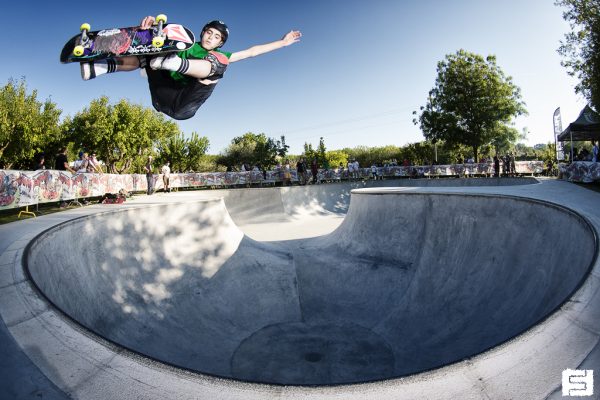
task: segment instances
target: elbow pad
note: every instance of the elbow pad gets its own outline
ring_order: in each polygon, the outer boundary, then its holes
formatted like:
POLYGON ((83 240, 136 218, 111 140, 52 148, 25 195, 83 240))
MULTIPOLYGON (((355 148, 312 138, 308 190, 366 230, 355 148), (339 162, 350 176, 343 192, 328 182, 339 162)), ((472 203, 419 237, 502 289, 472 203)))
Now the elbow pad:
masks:
POLYGON ((211 51, 203 58, 211 63, 211 69, 210 73, 208 77, 216 77, 221 78, 223 75, 229 63, 228 58, 223 54, 215 51, 211 51))

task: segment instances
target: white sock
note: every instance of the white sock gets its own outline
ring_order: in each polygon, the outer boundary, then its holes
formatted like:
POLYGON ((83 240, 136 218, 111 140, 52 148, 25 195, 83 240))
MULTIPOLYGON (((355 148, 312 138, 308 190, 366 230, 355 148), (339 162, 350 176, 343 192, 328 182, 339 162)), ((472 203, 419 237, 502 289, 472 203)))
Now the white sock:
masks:
POLYGON ((117 68, 116 60, 112 59, 98 61, 82 63, 80 64, 81 70, 81 75, 83 80, 88 80, 93 79, 98 76, 103 74, 116 72, 117 68))
POLYGON ((167 56, 160 56, 153 58, 150 62, 150 67, 154 70, 163 70, 174 71, 179 72, 183 74, 188 71, 189 65, 189 61, 180 58, 175 54, 171 54, 167 56))

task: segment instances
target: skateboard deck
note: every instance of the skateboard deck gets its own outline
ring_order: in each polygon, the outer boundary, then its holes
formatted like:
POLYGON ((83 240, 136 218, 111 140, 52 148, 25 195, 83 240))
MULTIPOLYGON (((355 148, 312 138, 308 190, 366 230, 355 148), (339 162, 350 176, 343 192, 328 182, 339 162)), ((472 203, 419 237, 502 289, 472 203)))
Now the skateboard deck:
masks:
POLYGON ((67 42, 61 52, 60 63, 85 62, 110 58, 131 56, 152 55, 186 50, 194 44, 195 38, 193 32, 180 24, 161 23, 150 29, 141 29, 137 27, 106 29, 98 31, 89 31, 89 24, 82 24, 82 34, 76 35, 67 42))

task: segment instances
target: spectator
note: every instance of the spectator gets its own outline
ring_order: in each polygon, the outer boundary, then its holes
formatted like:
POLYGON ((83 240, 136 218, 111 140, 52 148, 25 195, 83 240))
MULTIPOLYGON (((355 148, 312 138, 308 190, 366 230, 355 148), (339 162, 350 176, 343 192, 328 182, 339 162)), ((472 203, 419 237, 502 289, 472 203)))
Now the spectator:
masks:
POLYGON ((291 168, 290 163, 288 159, 286 159, 283 166, 283 185, 286 186, 290 185, 291 187, 291 168))
MULTIPOLYGON (((78 155, 79 155, 79 159, 75 161, 73 168, 75 169, 77 173, 87 173, 88 168, 89 164, 88 158, 88 154, 82 151, 80 151, 78 155)), ((82 205, 88 205, 89 203, 87 199, 83 199, 82 203, 84 204, 82 205)), ((78 203, 77 198, 75 203, 78 203)))
POLYGON ((152 164, 153 158, 152 156, 148 156, 148 160, 145 166, 144 167, 145 173, 146 171, 147 185, 147 194, 151 196, 154 192, 154 187, 153 170, 153 166, 152 164))
POLYGON ((171 173, 170 166, 170 161, 166 161, 166 163, 162 166, 161 171, 163 175, 164 192, 170 192, 170 171, 171 173))
POLYGON ((494 177, 499 177, 500 175, 500 160, 497 154, 494 157, 494 177))
POLYGON ((360 167, 359 162, 355 159, 354 158, 353 166, 353 170, 354 176, 356 179, 360 179, 360 167))
POLYGON ((592 162, 598 162, 598 151, 599 153, 598 143, 597 141, 593 141, 592 154, 592 162))
POLYGON ((515 157, 513 153, 509 153, 510 171, 511 175, 516 175, 516 168, 515 157))
POLYGON ((304 186, 307 182, 307 167, 304 158, 300 158, 300 159, 297 163, 296 167, 300 184, 304 186))
POLYGON ((555 176, 555 173, 554 164, 553 160, 549 159, 547 162, 546 167, 546 176, 555 176))
POLYGON ((36 170, 44 170, 45 168, 45 155, 44 153, 40 153, 36 155, 33 169, 36 170))
POLYGON ((88 164, 88 154, 80 150, 79 155, 79 159, 75 161, 74 166, 75 171, 78 173, 85 173, 87 172, 88 164))
POLYGON ((318 164, 316 159, 313 159, 311 163, 311 171, 313 179, 312 180, 313 184, 319 183, 318 182, 318 164))
MULTIPOLYGON (((67 151, 66 147, 62 147, 56 157, 55 164, 55 169, 61 171, 70 171, 71 173, 75 173, 75 169, 74 171, 69 165, 67 155, 67 151)), ((67 203, 63 201, 60 205, 60 208, 64 208, 67 207, 67 203)))
POLYGON ((347 165, 348 173, 350 181, 351 180, 353 180, 354 176, 354 165, 353 161, 349 161, 347 165))
POLYGON ((67 151, 66 147, 62 147, 58 153, 55 162, 55 169, 57 170, 66 171, 70 171, 71 173, 75 173, 75 170, 70 167, 68 162, 67 151))
POLYGON ((280 186, 282 183, 284 179, 283 174, 283 168, 281 162, 278 161, 274 168, 275 168, 275 173, 279 180, 280 181, 276 181, 275 184, 276 186, 280 186))
POLYGON ((267 171, 265 167, 264 169, 261 165, 257 165, 258 169, 262 171, 263 175, 263 178, 266 182, 267 178, 267 171))
POLYGON ((88 157, 88 167, 87 172, 90 173, 97 173, 102 174, 103 172, 99 162, 96 157, 96 153, 94 152, 93 151, 90 157, 88 157))
POLYGON ((375 180, 379 179, 378 178, 378 169, 376 165, 377 164, 372 164, 371 169, 372 178, 375 180))

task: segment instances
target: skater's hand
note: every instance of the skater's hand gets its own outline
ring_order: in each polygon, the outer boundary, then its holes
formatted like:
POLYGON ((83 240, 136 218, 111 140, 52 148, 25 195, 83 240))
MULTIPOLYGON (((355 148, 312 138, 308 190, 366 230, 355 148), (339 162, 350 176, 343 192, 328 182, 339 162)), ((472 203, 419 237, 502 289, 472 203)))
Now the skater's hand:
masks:
POLYGON ((155 18, 152 16, 147 16, 141 21, 140 25, 140 29, 150 29, 153 25, 155 21, 155 18))
POLYGON ((283 43, 284 41, 284 46, 288 46, 299 41, 303 34, 299 31, 293 31, 293 30, 289 32, 282 38, 283 43))
POLYGON ((268 43, 260 45, 256 45, 244 50, 232 53, 229 59, 230 63, 236 62, 241 60, 260 55, 291 45, 299 41, 302 35, 300 31, 294 31, 292 30, 286 34, 280 39, 273 42, 268 43))

